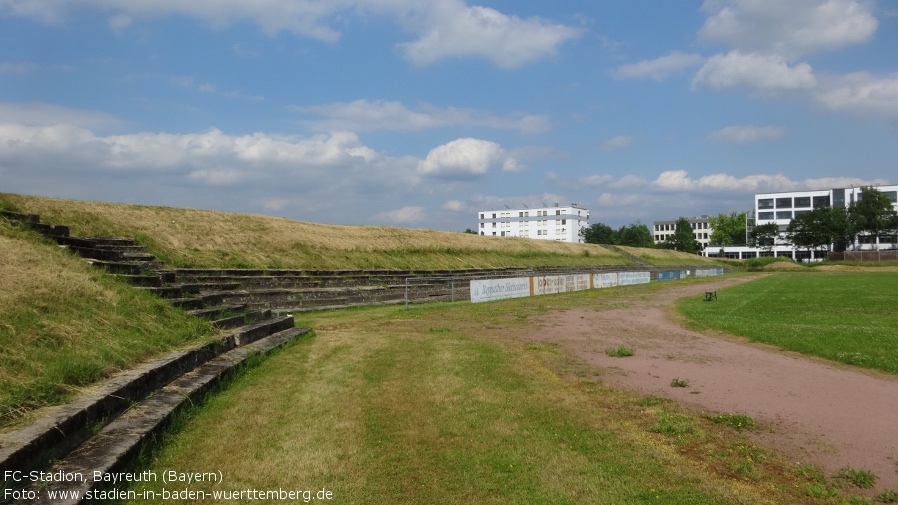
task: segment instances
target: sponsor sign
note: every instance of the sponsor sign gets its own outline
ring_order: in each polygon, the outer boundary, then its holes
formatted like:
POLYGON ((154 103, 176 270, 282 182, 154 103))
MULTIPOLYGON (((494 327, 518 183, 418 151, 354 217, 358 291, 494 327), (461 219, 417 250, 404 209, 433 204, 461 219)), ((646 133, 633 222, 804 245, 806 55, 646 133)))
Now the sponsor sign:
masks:
POLYGON ((646 284, 651 282, 651 276, 650 272, 618 272, 619 286, 642 284, 646 284))
POLYGON ((560 275, 538 276, 532 277, 534 296, 548 294, 577 291, 590 289, 590 274, 573 274, 571 275, 560 275))
POLYGON ((708 277, 712 276, 723 275, 724 271, 723 268, 713 268, 711 269, 701 269, 695 271, 695 277, 708 277))
POLYGON ((619 285, 618 273, 616 271, 611 273, 599 273, 593 274, 593 287, 598 289, 599 288, 603 288, 614 287, 619 285))
POLYGON ((470 290, 471 302, 474 303, 513 298, 526 297, 531 295, 530 277, 519 277, 517 278, 512 278, 481 280, 472 280, 470 283, 470 290))

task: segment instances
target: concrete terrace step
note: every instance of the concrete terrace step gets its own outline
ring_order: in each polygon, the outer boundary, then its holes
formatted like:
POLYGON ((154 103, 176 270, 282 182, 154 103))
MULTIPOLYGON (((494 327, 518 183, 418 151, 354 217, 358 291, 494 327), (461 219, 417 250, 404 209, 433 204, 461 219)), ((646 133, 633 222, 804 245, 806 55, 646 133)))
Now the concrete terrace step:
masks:
POLYGON ((6 471, 29 471, 41 468, 49 461, 60 459, 91 436, 91 426, 114 419, 138 401, 177 378, 224 353, 228 353, 239 347, 271 336, 293 328, 293 317, 282 317, 247 325, 223 335, 214 341, 187 351, 179 351, 145 363, 113 377, 88 391, 72 403, 47 409, 44 414, 32 424, 19 430, 0 435, 0 477, 6 476, 6 471))
MULTIPOLYGON (((192 404, 218 385, 222 379, 233 373, 252 353, 266 354, 307 333, 308 328, 290 328, 267 336, 253 343, 230 351, 212 359, 157 390, 153 396, 138 403, 106 426, 96 435, 51 467, 49 471, 72 475, 80 474, 84 476, 83 481, 63 482, 53 482, 41 489, 35 489, 43 499, 31 503, 46 503, 47 491, 80 491, 82 496, 90 490, 99 488, 92 478, 94 472, 110 473, 123 470, 132 462, 144 444, 149 442, 166 427, 172 416, 182 408, 192 404)), ((76 504, 81 501, 71 500, 55 502, 61 505, 76 504)))

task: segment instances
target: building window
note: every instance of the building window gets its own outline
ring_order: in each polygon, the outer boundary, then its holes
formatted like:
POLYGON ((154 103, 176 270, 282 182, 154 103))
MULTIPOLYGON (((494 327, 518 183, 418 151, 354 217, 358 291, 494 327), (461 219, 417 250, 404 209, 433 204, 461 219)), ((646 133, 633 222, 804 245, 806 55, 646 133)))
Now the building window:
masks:
POLYGON ((886 195, 893 204, 898 203, 898 191, 886 191, 882 194, 886 195))
POLYGON ((759 199, 758 202, 758 209, 772 209, 774 208, 773 203, 773 199, 759 199))
POLYGON ((774 213, 772 212, 759 212, 758 215, 758 219, 759 221, 764 220, 773 220, 774 218, 774 213))
POLYGON ((830 207, 830 199, 828 194, 824 196, 813 196, 813 207, 830 207))
POLYGON ((483 213, 480 214, 480 219, 485 219, 485 214, 483 213))
POLYGON ((777 211, 776 214, 776 219, 792 219, 792 212, 790 211, 777 211))
POLYGON ((807 207, 811 207, 811 197, 796 197, 794 200, 794 204, 796 208, 807 207))
POLYGON ((561 221, 561 225, 566 225, 566 219, 562 219, 561 221))
POLYGON ((781 209, 792 208, 792 198, 790 197, 788 198, 777 198, 776 201, 776 207, 777 209, 781 209))
POLYGON ((556 210, 555 216, 556 215, 561 215, 561 211, 560 210, 556 210))

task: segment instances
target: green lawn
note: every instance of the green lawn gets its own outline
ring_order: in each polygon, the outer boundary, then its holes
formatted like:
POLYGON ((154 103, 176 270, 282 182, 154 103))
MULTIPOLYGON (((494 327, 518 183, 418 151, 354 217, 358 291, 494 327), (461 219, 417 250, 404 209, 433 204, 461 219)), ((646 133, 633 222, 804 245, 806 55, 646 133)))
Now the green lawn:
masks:
MULTIPOLYGON (((622 295, 637 296, 665 287, 653 285, 480 304, 431 304, 406 311, 396 306, 303 314, 298 324, 315 327, 315 334, 266 360, 194 412, 143 467, 154 471, 221 472, 225 482, 179 485, 194 490, 267 490, 290 489, 333 492, 333 504, 433 503, 558 504, 628 504, 807 503, 792 465, 747 442, 745 434, 701 416, 691 416, 667 400, 635 397, 604 387, 599 372, 552 347, 515 338, 538 314, 568 306, 614 307, 622 295)), ((173 488, 159 482, 146 489, 173 488)))
POLYGON ((720 291, 718 300, 706 303, 699 297, 681 300, 677 307, 693 323, 780 347, 852 365, 898 374, 898 272, 804 272, 777 274, 720 291))

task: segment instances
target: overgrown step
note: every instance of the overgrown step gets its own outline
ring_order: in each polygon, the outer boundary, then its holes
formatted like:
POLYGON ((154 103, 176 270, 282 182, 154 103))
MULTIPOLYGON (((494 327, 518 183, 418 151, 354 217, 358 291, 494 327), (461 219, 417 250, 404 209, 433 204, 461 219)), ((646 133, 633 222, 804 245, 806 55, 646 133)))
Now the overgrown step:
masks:
MULTIPOLYGON (((212 359, 156 391, 154 395, 138 403, 106 426, 97 434, 50 468, 50 473, 61 472, 66 475, 84 475, 83 481, 55 481, 40 489, 32 488, 39 493, 39 499, 28 503, 47 503, 48 492, 69 491, 78 491, 82 497, 90 490, 98 489, 101 484, 93 481, 94 472, 109 473, 123 471, 133 460, 144 445, 163 430, 176 412, 200 399, 202 395, 216 387, 223 378, 231 374, 253 353, 266 354, 307 333, 309 328, 289 328, 273 334, 251 344, 230 351, 212 359)), ((75 505, 83 502, 78 498, 53 502, 62 505, 75 505)))
POLYGON ((93 388, 73 402, 48 409, 46 413, 29 426, 12 432, 0 434, 0 478, 6 479, 14 471, 27 472, 44 468, 47 462, 60 459, 89 438, 95 426, 114 419, 127 410, 136 402, 180 376, 222 354, 292 328, 294 324, 292 317, 274 318, 242 327, 224 335, 212 342, 188 351, 180 351, 139 365, 108 380, 93 388))

